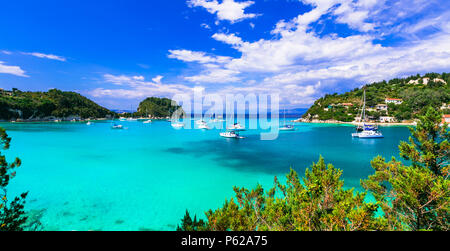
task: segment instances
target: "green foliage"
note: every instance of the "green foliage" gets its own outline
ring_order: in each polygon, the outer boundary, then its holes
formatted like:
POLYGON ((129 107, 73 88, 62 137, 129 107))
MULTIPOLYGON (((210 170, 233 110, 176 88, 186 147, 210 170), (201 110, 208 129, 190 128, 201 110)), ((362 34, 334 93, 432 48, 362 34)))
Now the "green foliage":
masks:
MULTIPOLYGON (((20 159, 16 158, 14 162, 10 163, 6 162, 6 157, 0 153, 0 188, 1 192, 0 209, 0 231, 20 231, 24 230, 24 225, 27 221, 27 217, 25 215, 24 208, 25 200, 27 196, 27 193, 23 193, 18 197, 14 198, 10 203, 8 199, 7 188, 10 181, 16 174, 15 169, 21 165, 20 159)), ((11 139, 3 128, 0 128, 0 145, 5 150, 9 149, 11 139)))
MULTIPOLYGON (((449 132, 446 124, 440 126, 442 114, 433 108, 429 107, 418 123, 417 128, 411 130, 410 143, 402 142, 399 147, 401 156, 412 163, 411 167, 393 158, 388 163, 380 156, 372 160, 371 165, 376 172, 365 180, 361 181, 361 185, 375 197, 375 203, 368 203, 365 199, 367 194, 344 189, 344 183, 341 179, 342 171, 335 168, 330 164, 326 165, 322 157, 318 163, 313 163, 311 170, 307 169, 302 182, 293 169, 286 177, 286 184, 282 184, 276 177, 274 187, 266 192, 259 184, 255 189, 235 188, 236 198, 228 201, 219 209, 206 211, 207 223, 201 224, 202 230, 225 231, 257 231, 261 230, 280 231, 352 231, 388 230, 393 231, 416 231, 423 230, 446 231, 450 230, 450 197, 449 132)), ((189 217, 186 221, 196 226, 189 217)))
MULTIPOLYGON (((370 84, 365 86, 366 92, 366 103, 367 107, 373 107, 381 103, 385 103, 385 98, 401 98, 404 102, 400 105, 390 104, 388 110, 390 116, 394 116, 398 121, 414 119, 425 113, 425 107, 431 106, 437 109, 444 103, 450 103, 450 73, 444 73, 440 74, 434 73, 429 73, 422 77, 419 75, 413 76, 403 79, 395 78, 388 82, 384 81, 370 84), (427 85, 419 84, 420 85, 408 84, 409 80, 421 80, 424 78, 430 78, 427 85), (445 84, 440 81, 434 82, 433 79, 441 79, 447 82, 445 84)), ((312 118, 317 115, 319 120, 336 120, 346 122, 353 121, 358 114, 358 109, 362 103, 363 89, 358 88, 340 95, 336 94, 330 95, 326 95, 322 98, 318 99, 310 109, 305 113, 304 118, 312 118), (354 107, 346 109, 337 105, 344 103, 352 103, 354 107), (327 112, 324 108, 329 108, 327 112)))
POLYGON ((394 158, 388 163, 381 157, 375 158, 371 163, 375 173, 362 183, 363 187, 372 192, 384 214, 388 229, 393 230, 433 230, 448 231, 450 227, 450 209, 449 205, 450 185, 448 178, 450 173, 449 156, 449 142, 450 136, 446 124, 441 126, 442 114, 429 106, 425 116, 421 116, 416 128, 410 128, 411 134, 409 142, 401 142, 399 148, 401 157, 412 162, 412 166, 406 166, 394 158))
POLYGON ((343 172, 335 168, 330 164, 326 165, 322 156, 318 163, 313 163, 311 170, 306 171, 305 176, 301 182, 297 173, 293 170, 287 175, 285 185, 276 178, 274 187, 265 193, 263 188, 259 185, 250 191, 244 188, 234 188, 237 198, 225 202, 223 207, 214 211, 210 210, 206 214, 208 220, 207 229, 215 231, 268 231, 292 231, 296 230, 305 231, 361 231, 374 229, 381 223, 374 217, 378 205, 365 202, 366 194, 344 189, 344 182, 340 179, 343 172))
POLYGON ((449 163, 448 163, 450 148, 450 134, 447 128, 447 125, 440 126, 442 119, 442 113, 431 107, 428 107, 426 114, 427 115, 421 116, 416 128, 410 128, 411 136, 409 139, 409 144, 406 142, 401 142, 399 148, 401 157, 412 161, 414 167, 422 167, 430 169, 435 175, 441 175, 444 168, 448 167, 449 163))
POLYGON ((181 226, 177 226, 177 231, 203 231, 207 229, 206 227, 206 223, 202 220, 197 220, 197 218, 195 215, 193 220, 187 210, 186 213, 183 219, 182 218, 182 222, 181 226))
POLYGON ((182 107, 178 106, 175 102, 170 99, 164 98, 150 97, 141 102, 139 106, 137 115, 140 116, 147 116, 163 118, 172 116, 172 114, 176 111, 182 107), (171 105, 174 103, 176 105, 171 105))
POLYGON ((27 119, 51 117, 52 116, 62 118, 72 116, 79 116, 82 118, 103 118, 109 116, 113 116, 116 114, 100 106, 94 102, 74 92, 65 92, 55 89, 44 92, 22 92, 16 89, 11 96, 0 93, 0 119, 8 120, 13 119, 27 119))
POLYGON ((404 230, 409 231, 427 230, 448 231, 450 226, 449 222, 450 218, 449 200, 450 184, 448 180, 448 171, 446 176, 437 176, 429 169, 420 167, 406 166, 393 158, 391 162, 387 163, 382 157, 377 157, 371 162, 376 174, 369 176, 368 180, 362 181, 362 186, 373 194, 383 213, 383 220, 387 230, 396 231, 404 230))

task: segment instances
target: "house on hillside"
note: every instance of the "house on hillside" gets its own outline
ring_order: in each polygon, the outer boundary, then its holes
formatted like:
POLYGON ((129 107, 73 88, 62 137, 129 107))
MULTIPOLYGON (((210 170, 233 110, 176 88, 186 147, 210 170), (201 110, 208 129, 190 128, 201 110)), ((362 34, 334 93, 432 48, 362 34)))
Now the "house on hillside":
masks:
POLYGON ((401 99, 390 98, 386 98, 385 101, 386 104, 392 104, 399 105, 403 103, 403 100, 401 99))
POLYGON ((12 94, 12 91, 8 91, 1 88, 0 89, 0 95, 5 95, 12 96, 13 92, 12 94))
POLYGON ((449 109, 450 111, 450 104, 448 104, 444 103, 441 107, 440 109, 443 110, 449 109))
POLYGON ((447 114, 443 115, 442 123, 445 123, 450 124, 450 114, 447 114))
POLYGON ((376 110, 379 111, 387 111, 388 109, 388 105, 386 104, 377 104, 376 106, 376 110))

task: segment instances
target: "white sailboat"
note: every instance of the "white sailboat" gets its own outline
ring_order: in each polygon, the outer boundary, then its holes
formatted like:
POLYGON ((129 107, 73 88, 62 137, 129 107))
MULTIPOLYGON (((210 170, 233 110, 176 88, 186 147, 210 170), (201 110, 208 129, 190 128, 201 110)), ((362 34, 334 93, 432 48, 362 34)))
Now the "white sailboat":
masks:
POLYGON ((363 104, 362 108, 360 120, 358 121, 361 123, 357 125, 356 129, 356 133, 352 133, 352 137, 359 138, 367 139, 372 138, 382 138, 384 137, 382 133, 378 130, 378 127, 371 125, 367 125, 364 123, 366 120, 366 116, 365 112, 366 106, 366 92, 364 88, 364 90, 363 104))
POLYGON ((292 125, 288 124, 286 124, 286 109, 284 109, 284 117, 283 126, 282 126, 278 129, 281 131, 294 131, 295 129, 296 128, 292 125))
POLYGON ((210 128, 206 122, 204 121, 202 121, 202 122, 198 124, 198 128, 201 129, 206 130, 210 130, 210 128))
POLYGON ((228 130, 239 131, 243 131, 247 130, 245 128, 245 126, 244 126, 239 123, 236 123, 231 126, 227 127, 228 130))
POLYGON ((171 124, 173 128, 179 129, 184 127, 185 125, 185 124, 180 122, 176 122, 171 124))

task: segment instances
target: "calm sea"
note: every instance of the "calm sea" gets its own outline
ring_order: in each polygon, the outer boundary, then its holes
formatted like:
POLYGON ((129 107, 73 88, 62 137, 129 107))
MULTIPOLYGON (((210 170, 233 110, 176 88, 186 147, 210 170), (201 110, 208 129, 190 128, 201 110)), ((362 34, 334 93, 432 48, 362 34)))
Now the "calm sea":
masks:
POLYGON ((246 138, 242 140, 225 139, 219 136, 220 130, 174 130, 168 121, 156 121, 151 124, 144 124, 140 122, 121 122, 128 130, 110 130, 111 122, 97 122, 90 126, 83 123, 69 123, 1 124, 13 138, 11 148, 6 154, 9 160, 17 156, 21 158, 23 163, 9 188, 11 193, 30 191, 27 207, 32 212, 32 216, 40 219, 45 230, 174 230, 187 209, 201 217, 207 209, 220 207, 225 199, 233 197, 232 186, 243 186, 250 188, 259 183, 268 188, 272 185, 274 176, 284 177, 291 167, 301 173, 322 155, 328 161, 344 171, 345 186, 359 188, 359 181, 371 174, 370 160, 379 154, 385 157, 398 156, 398 143, 408 138, 409 132, 406 127, 382 127, 385 139, 352 139, 353 127, 321 124, 297 124, 295 132, 282 132, 276 141, 261 141, 258 129, 242 133, 246 138))

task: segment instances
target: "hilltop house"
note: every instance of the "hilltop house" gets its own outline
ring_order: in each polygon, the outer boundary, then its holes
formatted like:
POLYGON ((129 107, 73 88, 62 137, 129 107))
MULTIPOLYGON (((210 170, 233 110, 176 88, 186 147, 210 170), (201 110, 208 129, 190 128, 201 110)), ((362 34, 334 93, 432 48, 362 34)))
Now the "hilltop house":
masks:
POLYGON ((402 99, 386 98, 385 100, 386 104, 392 104, 390 103, 394 104, 399 105, 403 103, 403 100, 402 99))
MULTIPOLYGON (((419 85, 418 84, 428 85, 429 81, 430 83, 430 78, 424 78, 420 79, 420 78, 416 80, 411 80, 407 83, 409 84, 419 85)), ((446 83, 443 79, 437 78, 436 78, 432 80, 435 83, 440 82, 444 84, 446 84, 446 83)))
POLYGON ((376 105, 376 110, 379 111, 387 111, 388 109, 388 105, 386 104, 380 104, 376 105))
POLYGON ((1 88, 0 89, 0 93, 1 95, 5 95, 12 96, 13 92, 12 94, 12 91, 8 91, 1 88))

